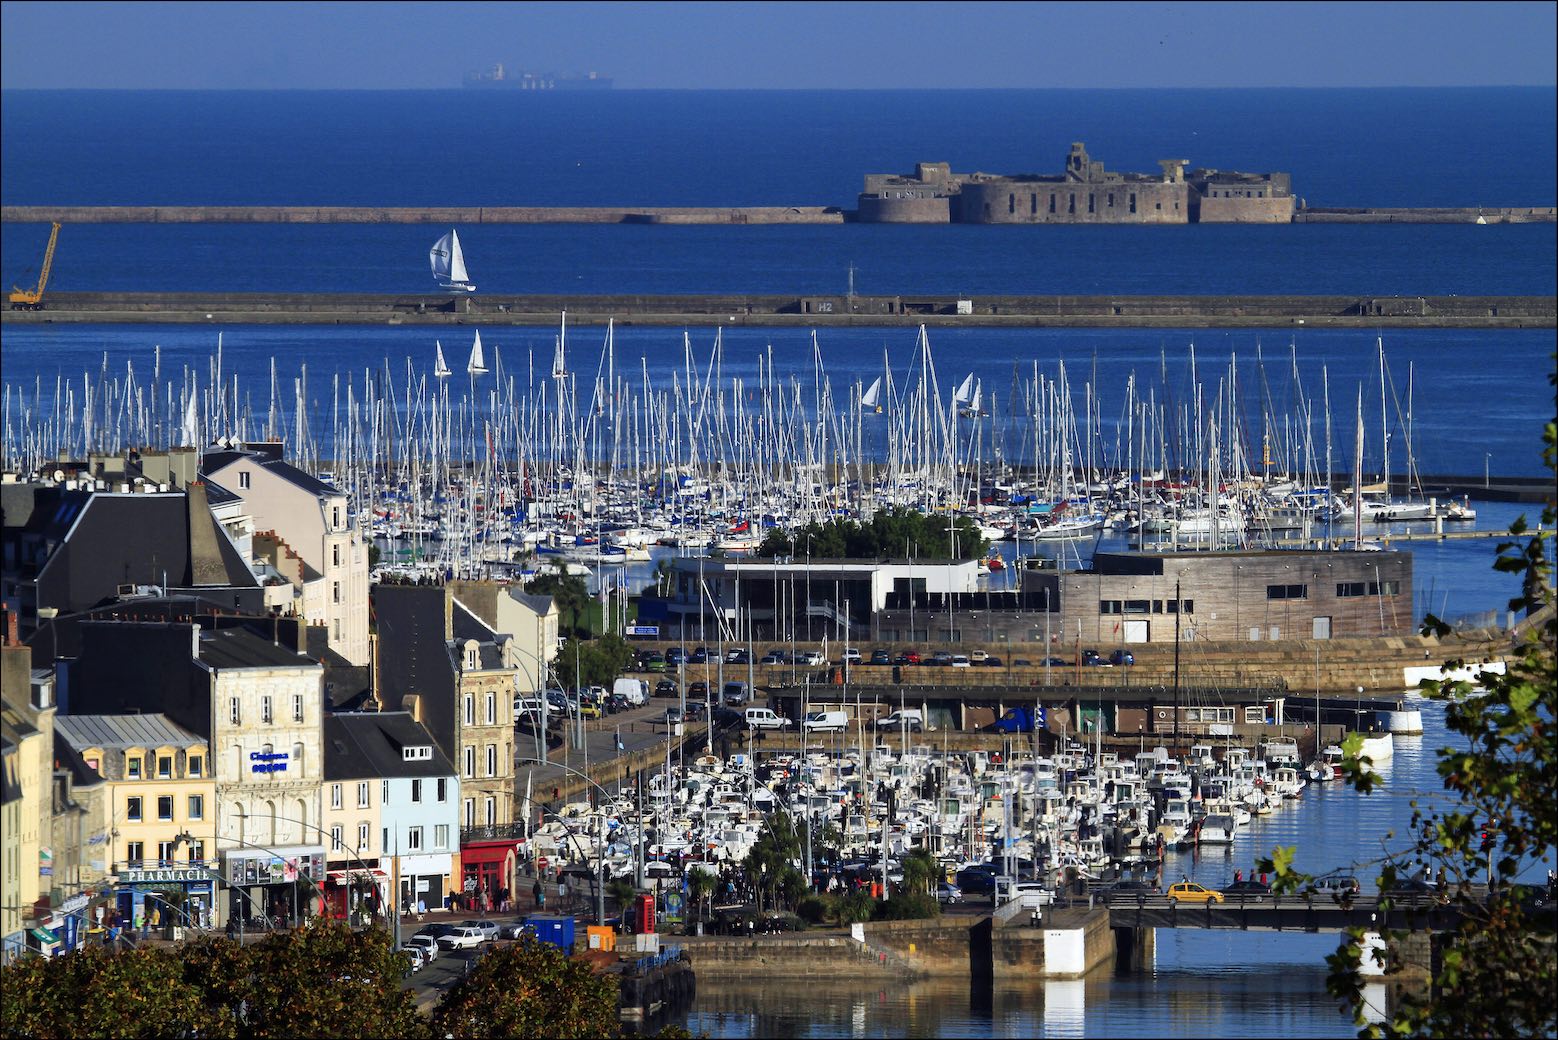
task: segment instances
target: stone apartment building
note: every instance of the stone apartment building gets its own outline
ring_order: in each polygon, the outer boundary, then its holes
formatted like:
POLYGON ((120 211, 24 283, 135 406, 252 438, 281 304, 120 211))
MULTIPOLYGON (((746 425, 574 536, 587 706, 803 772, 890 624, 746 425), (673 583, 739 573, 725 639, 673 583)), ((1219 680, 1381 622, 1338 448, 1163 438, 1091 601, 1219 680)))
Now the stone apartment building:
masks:
POLYGON ((239 498, 252 519, 254 552, 271 580, 282 579, 293 588, 293 608, 312 625, 323 625, 328 632, 329 648, 355 665, 369 663, 369 585, 368 540, 350 511, 346 493, 284 462, 280 443, 264 442, 205 454, 202 460, 202 474, 239 498))

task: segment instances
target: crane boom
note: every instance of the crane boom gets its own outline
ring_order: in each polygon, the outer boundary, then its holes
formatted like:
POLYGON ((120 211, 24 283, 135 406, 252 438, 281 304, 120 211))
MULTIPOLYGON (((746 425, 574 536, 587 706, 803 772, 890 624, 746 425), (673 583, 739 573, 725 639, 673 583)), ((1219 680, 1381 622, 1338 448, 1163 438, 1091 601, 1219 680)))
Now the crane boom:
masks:
POLYGON ((18 286, 13 286, 13 290, 9 295, 8 299, 12 309, 41 309, 41 302, 50 274, 61 223, 53 222, 40 273, 38 284, 32 289, 24 289, 18 286))

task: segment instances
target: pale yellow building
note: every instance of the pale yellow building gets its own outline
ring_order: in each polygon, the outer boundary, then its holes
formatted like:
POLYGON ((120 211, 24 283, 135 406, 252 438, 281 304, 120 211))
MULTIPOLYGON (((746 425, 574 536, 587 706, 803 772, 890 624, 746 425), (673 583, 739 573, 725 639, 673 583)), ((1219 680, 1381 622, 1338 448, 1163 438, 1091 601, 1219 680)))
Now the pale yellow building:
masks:
POLYGON ((216 924, 218 903, 215 878, 206 871, 215 866, 217 827, 216 784, 207 740, 160 714, 60 715, 55 725, 62 738, 108 783, 109 842, 107 855, 114 884, 113 901, 124 921, 133 922, 156 907, 160 924, 171 913, 176 923, 206 927, 216 924))

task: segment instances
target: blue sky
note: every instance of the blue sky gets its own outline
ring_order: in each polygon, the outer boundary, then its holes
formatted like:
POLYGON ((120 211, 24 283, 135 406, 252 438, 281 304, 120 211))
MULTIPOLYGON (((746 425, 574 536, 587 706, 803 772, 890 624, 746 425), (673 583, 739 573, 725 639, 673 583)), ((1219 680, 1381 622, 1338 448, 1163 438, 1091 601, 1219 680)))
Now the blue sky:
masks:
POLYGON ((379 89, 458 87, 463 72, 501 61, 512 68, 581 72, 596 70, 614 77, 618 88, 894 88, 1400 86, 1554 85, 1558 4, 1549 3, 948 3, 525 3, 8 3, 0 4, 0 84, 6 88, 379 89))

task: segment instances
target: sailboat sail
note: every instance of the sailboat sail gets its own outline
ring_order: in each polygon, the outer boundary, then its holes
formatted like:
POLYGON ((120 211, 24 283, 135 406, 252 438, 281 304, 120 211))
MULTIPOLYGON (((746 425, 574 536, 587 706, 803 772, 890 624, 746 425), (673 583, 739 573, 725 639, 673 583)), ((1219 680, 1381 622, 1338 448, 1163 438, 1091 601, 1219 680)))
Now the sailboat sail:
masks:
POLYGON ((970 401, 975 377, 971 372, 960 385, 957 389, 954 396, 954 402, 958 404, 966 404, 970 401))
POLYGON ((881 395, 882 377, 877 377, 861 397, 861 407, 871 409, 878 413, 882 411, 880 400, 881 395))
POLYGON ((457 232, 453 229, 436 241, 430 250, 429 259, 433 275, 444 288, 455 288, 473 291, 475 287, 470 284, 457 232))
POLYGON ((473 376, 486 374, 488 370, 485 362, 481 338, 478 330, 475 336, 468 364, 468 373, 473 376))
POLYGON ((439 378, 446 377, 451 375, 451 371, 448 366, 441 347, 441 342, 435 340, 436 352, 435 368, 434 375, 439 378))

